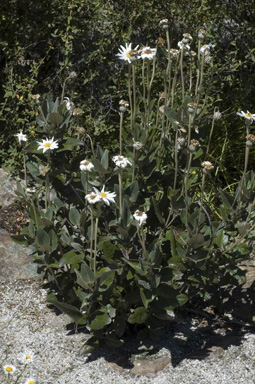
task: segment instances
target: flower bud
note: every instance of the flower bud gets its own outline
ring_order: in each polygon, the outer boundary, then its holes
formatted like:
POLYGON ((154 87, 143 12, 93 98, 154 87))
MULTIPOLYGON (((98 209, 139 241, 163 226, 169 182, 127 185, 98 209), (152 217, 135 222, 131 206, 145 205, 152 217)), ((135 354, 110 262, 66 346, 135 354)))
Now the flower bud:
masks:
POLYGON ((194 139, 192 139, 188 148, 191 153, 195 152, 197 149, 199 145, 199 141, 194 139))
POLYGON ((193 114, 195 111, 197 104, 193 102, 191 102, 187 104, 188 109, 188 113, 191 114, 193 114))
POLYGON ((126 113, 127 108, 129 105, 129 103, 128 102, 124 100, 120 100, 119 104, 120 106, 119 108, 120 112, 124 113, 125 111, 126 113))
POLYGON ((159 22, 159 26, 163 28, 164 29, 168 29, 169 25, 169 23, 168 19, 164 19, 159 22))
POLYGON ((76 78, 77 77, 77 73, 74 71, 73 71, 69 74, 69 78, 72 79, 76 78))
POLYGON ((213 116, 214 120, 220 120, 222 116, 221 111, 220 113, 218 109, 216 110, 215 111, 213 116))
POLYGON ((213 169, 214 169, 214 167, 212 163, 208 161, 205 161, 201 164, 203 168, 203 173, 206 174, 213 169), (204 171, 208 171, 206 172, 204 172, 204 171))
POLYGON ((246 137, 247 141, 246 142, 246 147, 252 147, 252 146, 255 141, 255 135, 253 134, 248 134, 246 137))
POLYGON ((203 29, 200 29, 198 33, 198 39, 201 41, 203 41, 207 33, 207 31, 203 29))

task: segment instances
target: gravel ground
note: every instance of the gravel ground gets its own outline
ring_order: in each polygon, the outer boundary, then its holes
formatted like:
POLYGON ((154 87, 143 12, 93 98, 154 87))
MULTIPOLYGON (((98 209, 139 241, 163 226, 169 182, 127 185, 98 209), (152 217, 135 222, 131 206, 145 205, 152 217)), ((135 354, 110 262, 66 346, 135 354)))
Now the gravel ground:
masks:
MULTIPOLYGON (((210 384, 255 384, 255 336, 252 332, 253 328, 236 331, 239 345, 231 345, 225 350, 218 346, 208 358, 196 359, 196 352, 208 339, 208 330, 191 319, 177 323, 167 331, 163 343, 154 344, 154 354, 150 356, 148 360, 138 360, 148 366, 148 361, 154 361, 156 367, 165 362, 172 361, 154 375, 140 375, 138 361, 134 363, 138 369, 134 371, 132 367, 122 368, 113 362, 122 360, 128 362, 126 356, 136 355, 140 344, 140 350, 145 347, 134 339, 130 339, 123 348, 117 350, 106 348, 99 349, 91 355, 85 355, 80 347, 88 335, 67 330, 67 325, 71 321, 65 314, 58 315, 46 305, 46 291, 39 289, 38 282, 21 280, 0 283, 0 360, 2 364, 13 364, 17 369, 9 382, 13 384, 24 366, 18 359, 22 353, 29 351, 34 352, 34 358, 19 378, 18 383, 24 383, 29 376, 34 377, 39 384, 138 384, 210 384)), ((0 374, 1 384, 6 382, 5 372, 1 369, 0 374)))

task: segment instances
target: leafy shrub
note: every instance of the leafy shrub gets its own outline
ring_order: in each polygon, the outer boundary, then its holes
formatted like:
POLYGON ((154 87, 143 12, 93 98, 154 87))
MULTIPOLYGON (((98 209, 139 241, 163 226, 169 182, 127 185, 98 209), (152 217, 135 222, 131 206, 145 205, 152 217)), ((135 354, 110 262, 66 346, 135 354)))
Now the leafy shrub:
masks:
POLYGON ((128 101, 120 100, 119 152, 96 146, 88 133, 77 124, 84 112, 62 96, 54 101, 48 94, 39 107, 34 141, 27 142, 20 136, 26 168, 34 179, 34 193, 25 185, 18 184, 17 193, 30 212, 30 223, 15 240, 35 247, 34 259, 38 274, 48 281, 43 286, 49 290, 48 300, 79 324, 84 324, 92 336, 86 346, 95 346, 102 339, 110 346, 121 346, 123 335, 131 328, 140 333, 156 338, 174 311, 196 295, 208 300, 212 285, 219 287, 244 281, 244 273, 237 264, 249 255, 252 240, 254 236, 254 200, 255 174, 247 171, 250 147, 255 139, 248 131, 255 115, 244 114, 247 132, 244 173, 234 194, 222 190, 218 191, 220 203, 217 210, 210 210, 210 192, 216 190, 210 147, 216 124, 222 115, 212 105, 212 99, 207 99, 207 89, 213 69, 212 45, 203 45, 205 31, 200 35, 196 61, 188 48, 193 39, 186 33, 179 44, 180 50, 170 51, 169 24, 165 19, 160 23, 165 32, 168 49, 158 47, 158 52, 148 47, 134 49, 128 44, 120 49, 119 57, 125 62, 128 69, 127 85, 128 101), (207 133, 201 130, 208 108, 211 108, 211 126, 207 133), (153 88, 153 82, 162 79, 161 92, 158 98, 153 88))

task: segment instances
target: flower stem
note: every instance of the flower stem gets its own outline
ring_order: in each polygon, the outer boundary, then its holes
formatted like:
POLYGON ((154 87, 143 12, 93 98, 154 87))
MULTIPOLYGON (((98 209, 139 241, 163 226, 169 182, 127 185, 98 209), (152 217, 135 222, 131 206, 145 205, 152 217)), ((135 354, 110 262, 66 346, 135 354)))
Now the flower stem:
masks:
POLYGON ((210 132, 208 141, 206 153, 205 158, 207 158, 209 151, 211 140, 214 128, 215 119, 214 115, 215 117, 215 113, 217 109, 217 107, 215 107, 214 110, 213 118, 210 132))
POLYGON ((142 247, 143 253, 142 251, 143 258, 144 258, 148 259, 148 255, 145 244, 145 236, 144 234, 143 223, 140 228, 137 229, 137 232, 140 243, 142 247), (139 231, 141 231, 141 234, 140 233, 139 231), (142 234, 142 237, 141 235, 142 234))
POLYGON ((132 74, 133 92, 133 114, 132 129, 134 133, 134 137, 136 141, 137 139, 137 133, 135 128, 136 112, 136 89, 135 72, 135 64, 133 64, 132 67, 132 74))
POLYGON ((206 173, 203 173, 201 187, 201 194, 200 205, 199 214, 198 223, 197 232, 198 232, 201 220, 202 211, 203 207, 204 195, 204 191, 205 183, 206 173))
POLYGON ((26 162, 26 158, 25 154, 23 154, 23 158, 24 170, 24 174, 25 188, 27 188, 27 177, 26 162))
POLYGON ((119 170, 118 176, 119 180, 119 211, 121 217, 122 214, 122 170, 119 170))
POLYGON ((131 65, 129 65, 128 68, 128 93, 129 97, 130 113, 130 125, 131 131, 132 133, 133 116, 133 104, 131 92, 131 65))
POLYGON ((184 101, 185 91, 184 77, 183 70, 183 61, 184 49, 182 48, 181 52, 180 67, 181 76, 182 88, 182 101, 184 101))
POLYGON ((122 139, 123 123, 123 117, 124 113, 122 112, 120 112, 120 128, 119 141, 120 151, 120 155, 122 155, 122 139))
MULTIPOLYGON (((198 66, 197 71, 197 75, 196 84, 195 91, 195 95, 197 95, 198 91, 199 80, 200 74, 200 70, 198 66)), ((200 52, 201 46, 201 42, 199 39, 198 46, 198 62, 200 62, 200 52)))
POLYGON ((90 266, 92 265, 91 263, 93 251, 92 252, 93 246, 93 239, 94 225, 93 210, 91 206, 91 222, 90 237, 90 266))
POLYGON ((188 198, 188 184, 189 174, 192 158, 192 154, 190 151, 189 156, 188 163, 185 176, 184 179, 184 186, 185 204, 185 208, 186 228, 188 233, 190 233, 190 228, 188 222, 189 201, 188 198))
POLYGON ((98 223, 99 219, 100 218, 96 217, 95 228, 95 236, 94 251, 94 274, 96 274, 96 265, 97 249, 97 239, 98 223))

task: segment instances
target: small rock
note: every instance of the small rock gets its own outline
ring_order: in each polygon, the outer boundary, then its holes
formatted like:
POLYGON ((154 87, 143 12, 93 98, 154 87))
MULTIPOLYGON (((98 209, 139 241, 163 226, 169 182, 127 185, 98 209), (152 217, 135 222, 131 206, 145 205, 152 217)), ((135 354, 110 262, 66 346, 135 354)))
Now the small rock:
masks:
POLYGON ((153 376, 158 372, 162 370, 171 362, 171 358, 168 356, 164 357, 161 357, 156 359, 150 360, 149 359, 139 360, 134 361, 134 367, 131 369, 130 374, 136 376, 153 376))
POLYGON ((0 230, 0 281, 16 280, 25 279, 30 279, 33 277, 26 271, 25 267, 32 263, 31 249, 27 247, 22 246, 13 242, 8 233, 4 230, 0 230))
POLYGON ((17 196, 15 193, 16 188, 16 184, 15 180, 11 179, 11 178, 7 172, 6 172, 2 169, 0 169, 0 181, 1 179, 0 186, 0 204, 1 208, 4 208, 13 203, 17 200, 17 196))

